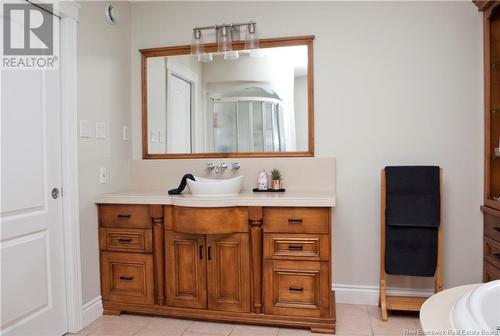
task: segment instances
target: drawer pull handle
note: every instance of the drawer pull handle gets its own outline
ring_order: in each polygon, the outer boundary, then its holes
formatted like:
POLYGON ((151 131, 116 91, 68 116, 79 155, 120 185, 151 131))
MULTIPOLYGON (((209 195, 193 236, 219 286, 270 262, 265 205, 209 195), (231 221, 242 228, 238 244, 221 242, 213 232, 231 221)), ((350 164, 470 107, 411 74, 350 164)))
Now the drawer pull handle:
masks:
POLYGON ((294 287, 290 286, 289 289, 289 291, 294 292, 303 292, 304 290, 304 288, 302 287, 294 287))
POLYGON ((500 253, 494 253, 493 255, 498 259, 500 259, 500 253))
POLYGON ((301 224, 303 223, 303 219, 288 219, 289 224, 301 224))
POLYGON ((129 243, 133 240, 131 238, 125 239, 126 238, 121 238, 117 240, 121 243, 129 243))
POLYGON ((498 232, 500 232, 500 227, 495 227, 494 230, 498 232))
POLYGON ((295 244, 294 245, 290 244, 289 246, 288 244, 288 248, 289 250, 298 251, 303 251, 303 245, 295 244))
POLYGON ((208 249, 208 260, 212 260, 211 251, 211 246, 209 246, 208 249))
POLYGON ((118 214, 117 217, 120 218, 129 218, 132 216, 129 214, 118 214))
POLYGON ((203 259, 203 245, 200 245, 199 250, 199 258, 200 260, 203 259))
POLYGON ((132 276, 127 276, 123 275, 125 276, 120 276, 120 280, 124 280, 128 281, 133 280, 134 277, 132 276))

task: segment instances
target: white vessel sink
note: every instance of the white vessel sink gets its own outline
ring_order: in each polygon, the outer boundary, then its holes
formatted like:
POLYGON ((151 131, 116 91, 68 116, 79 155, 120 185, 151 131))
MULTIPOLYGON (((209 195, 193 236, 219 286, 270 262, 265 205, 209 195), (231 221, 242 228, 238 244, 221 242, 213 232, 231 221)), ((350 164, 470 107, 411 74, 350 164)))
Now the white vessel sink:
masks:
POLYGON ((227 179, 213 179, 203 178, 195 176, 195 181, 188 179, 187 181, 187 185, 190 191, 193 196, 208 197, 219 197, 236 196, 240 193, 244 176, 238 176, 233 178, 227 179))
MULTIPOLYGON (((500 280, 496 280, 484 284, 462 296, 455 304, 451 310, 450 319, 455 330, 459 332, 465 330, 469 332, 473 332, 477 335, 491 334, 492 335, 496 332, 500 331, 500 280)), ((473 335, 474 333, 469 334, 473 335)))

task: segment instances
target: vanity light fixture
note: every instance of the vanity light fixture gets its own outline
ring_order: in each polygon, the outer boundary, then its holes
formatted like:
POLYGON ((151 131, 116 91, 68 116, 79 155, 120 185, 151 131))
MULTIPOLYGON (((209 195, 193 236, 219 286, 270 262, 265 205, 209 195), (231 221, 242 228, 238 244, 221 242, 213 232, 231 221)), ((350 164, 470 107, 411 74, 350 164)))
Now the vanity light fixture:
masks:
POLYGON ((245 49, 249 50, 254 49, 258 49, 259 47, 259 41, 256 34, 256 24, 254 23, 250 23, 252 24, 248 24, 247 28, 245 44, 245 49))
POLYGON ((245 49, 249 50, 259 48, 259 41, 256 34, 256 22, 252 21, 248 21, 250 22, 225 24, 200 27, 193 27, 193 37, 191 47, 191 54, 197 56, 198 56, 198 61, 203 62, 208 62, 212 61, 212 54, 205 54, 205 52, 202 35, 202 30, 215 30, 217 46, 217 52, 224 52, 224 59, 229 60, 239 59, 239 54, 237 51, 233 51, 232 41, 239 38, 241 31, 241 27, 246 27, 245 42, 245 49))
POLYGON ((197 29, 193 29, 193 37, 191 47, 191 54, 194 55, 198 56, 204 53, 204 47, 203 43, 201 30, 197 29))

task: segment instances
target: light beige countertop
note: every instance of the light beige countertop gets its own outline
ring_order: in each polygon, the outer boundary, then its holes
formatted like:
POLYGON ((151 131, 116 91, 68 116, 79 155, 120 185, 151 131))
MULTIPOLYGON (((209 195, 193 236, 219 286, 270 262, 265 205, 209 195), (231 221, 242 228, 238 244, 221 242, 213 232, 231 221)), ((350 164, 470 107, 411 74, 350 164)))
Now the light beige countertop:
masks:
POLYGON ((179 195, 169 195, 167 191, 139 190, 128 190, 124 191, 100 195, 95 198, 95 203, 100 204, 153 204, 172 205, 192 207, 218 207, 241 206, 264 206, 275 207, 286 206, 309 207, 334 207, 336 203, 336 197, 334 193, 323 191, 297 191, 275 192, 263 192, 257 193, 250 191, 244 191, 237 196, 219 197, 195 197, 188 193, 179 195))

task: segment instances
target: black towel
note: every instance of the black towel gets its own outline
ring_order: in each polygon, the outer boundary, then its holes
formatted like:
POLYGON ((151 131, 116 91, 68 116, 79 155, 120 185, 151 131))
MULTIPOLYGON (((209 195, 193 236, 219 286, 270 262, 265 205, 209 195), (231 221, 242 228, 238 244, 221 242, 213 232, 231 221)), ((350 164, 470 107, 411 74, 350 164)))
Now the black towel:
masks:
POLYGON ((390 274, 434 277, 437 262, 437 238, 440 219, 440 168, 435 166, 399 166, 399 167, 385 167, 386 181, 386 246, 385 269, 386 273, 390 274))

